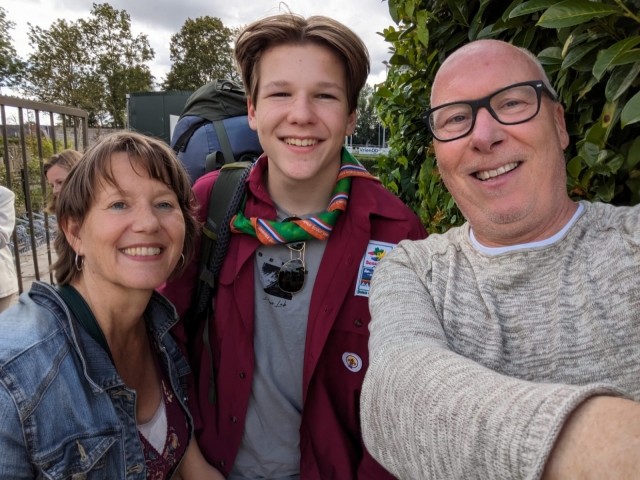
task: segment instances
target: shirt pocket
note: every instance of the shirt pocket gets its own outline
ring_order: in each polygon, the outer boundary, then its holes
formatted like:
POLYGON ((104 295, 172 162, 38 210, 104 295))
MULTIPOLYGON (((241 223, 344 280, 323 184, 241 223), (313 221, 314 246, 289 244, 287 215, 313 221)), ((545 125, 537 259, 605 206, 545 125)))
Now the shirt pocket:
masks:
POLYGON ((354 334, 360 341, 362 336, 368 339, 369 333, 368 327, 370 320, 370 315, 368 307, 368 298, 364 297, 355 296, 345 301, 332 326, 332 332, 339 332, 342 334, 354 334))
POLYGON ((52 480, 108 480, 107 456, 109 450, 116 441, 116 437, 112 435, 91 435, 93 436, 78 438, 65 442, 63 446, 45 458, 39 463, 44 478, 52 480))
POLYGON ((346 300, 332 326, 331 331, 323 349, 323 366, 327 369, 326 373, 336 379, 344 389, 359 389, 368 365, 368 343, 369 335, 368 326, 370 319, 368 308, 367 298, 361 297, 357 297, 346 300))

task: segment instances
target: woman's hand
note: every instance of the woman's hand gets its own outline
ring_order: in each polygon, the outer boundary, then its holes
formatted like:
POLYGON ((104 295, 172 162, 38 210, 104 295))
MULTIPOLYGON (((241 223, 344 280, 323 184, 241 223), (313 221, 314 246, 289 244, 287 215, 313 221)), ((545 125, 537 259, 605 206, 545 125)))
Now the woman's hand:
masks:
POLYGON ((225 480, 225 477, 215 468, 208 463, 202 454, 194 438, 188 448, 178 471, 174 477, 177 480, 225 480))

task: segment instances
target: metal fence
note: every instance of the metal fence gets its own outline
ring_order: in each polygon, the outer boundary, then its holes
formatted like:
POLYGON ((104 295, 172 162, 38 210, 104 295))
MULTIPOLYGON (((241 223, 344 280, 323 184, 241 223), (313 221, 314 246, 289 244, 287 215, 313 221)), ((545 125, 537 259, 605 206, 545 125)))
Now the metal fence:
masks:
POLYGON ((47 186, 43 168, 45 159, 43 144, 50 141, 52 153, 57 153, 62 145, 63 149, 72 148, 81 151, 88 145, 88 116, 86 111, 74 108, 25 100, 0 95, 0 110, 2 149, 2 161, 0 167, 4 166, 3 184, 16 193, 16 226, 13 233, 11 248, 15 259, 20 294, 25 290, 25 281, 30 279, 41 280, 41 275, 48 276, 49 283, 53 283, 53 275, 50 268, 52 261, 52 241, 56 232, 55 217, 47 214, 44 210, 47 197, 47 186), (47 267, 41 271, 37 252, 46 246, 47 267), (33 272, 26 272, 27 280, 22 267, 26 263, 32 264, 33 272), (33 197, 36 193, 40 199, 39 204, 34 205, 33 197), (37 168, 33 168, 33 159, 37 159, 37 168))

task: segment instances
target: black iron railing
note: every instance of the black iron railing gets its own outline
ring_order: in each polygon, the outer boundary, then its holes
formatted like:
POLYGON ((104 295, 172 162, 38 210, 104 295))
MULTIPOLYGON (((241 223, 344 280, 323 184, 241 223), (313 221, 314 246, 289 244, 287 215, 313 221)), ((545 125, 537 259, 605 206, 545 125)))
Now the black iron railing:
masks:
POLYGON ((41 272, 38 256, 38 249, 46 244, 48 267, 45 272, 49 277, 49 281, 53 284, 53 275, 50 268, 52 261, 51 240, 56 231, 55 219, 44 211, 47 195, 46 180, 43 169, 44 162, 43 137, 51 140, 53 154, 58 152, 58 141, 61 141, 64 149, 71 148, 82 152, 88 144, 88 116, 86 111, 69 107, 26 100, 0 95, 0 115, 5 179, 4 184, 15 193, 20 202, 16 207, 16 227, 13 233, 12 249, 16 265, 20 293, 24 292, 23 277, 21 266, 21 255, 32 255, 35 280, 41 280, 41 272), (32 198, 33 188, 39 189, 41 201, 35 212, 32 198), (29 169, 29 159, 38 158, 38 179, 31 178, 34 174, 34 168, 29 169), (68 129, 72 129, 73 139, 70 146, 68 129), (62 128, 62 138, 58 140, 56 131, 62 128), (18 195, 19 188, 22 194, 18 195))

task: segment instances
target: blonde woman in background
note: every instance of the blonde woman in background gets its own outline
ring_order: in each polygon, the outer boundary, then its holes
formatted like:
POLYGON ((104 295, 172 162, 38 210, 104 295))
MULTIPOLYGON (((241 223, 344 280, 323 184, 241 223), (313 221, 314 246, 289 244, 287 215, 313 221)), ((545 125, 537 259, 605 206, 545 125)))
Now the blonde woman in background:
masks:
POLYGON ((18 290, 18 285, 15 267, 9 244, 10 239, 15 226, 15 215, 14 202, 15 196, 13 192, 7 188, 0 186, 0 312, 4 311, 10 304, 13 296, 18 290))
POLYGON ((53 155, 44 163, 44 173, 47 179, 47 183, 51 186, 53 194, 49 201, 47 208, 48 213, 53 213, 55 210, 55 199, 58 195, 63 184, 72 167, 79 161, 82 156, 81 152, 70 149, 66 149, 59 153, 53 155))

